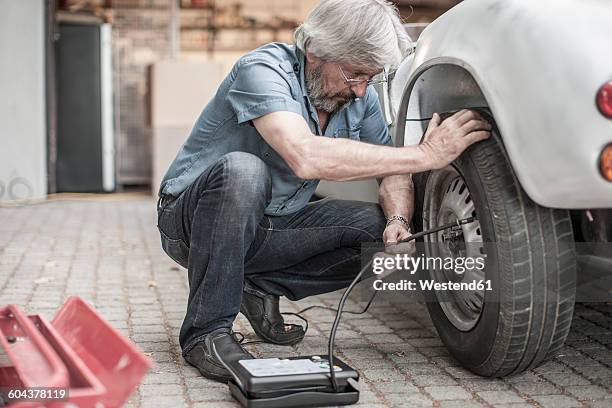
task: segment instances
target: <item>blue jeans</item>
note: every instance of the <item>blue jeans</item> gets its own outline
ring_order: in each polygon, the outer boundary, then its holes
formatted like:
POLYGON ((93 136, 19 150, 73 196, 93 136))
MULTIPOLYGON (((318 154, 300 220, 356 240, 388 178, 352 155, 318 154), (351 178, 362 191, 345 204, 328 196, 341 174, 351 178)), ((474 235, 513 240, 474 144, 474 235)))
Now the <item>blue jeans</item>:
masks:
POLYGON ((245 278, 250 289, 297 300, 309 296, 337 290, 347 286, 359 271, 361 244, 365 242, 380 242, 385 225, 385 218, 379 204, 328 199, 311 202, 298 212, 283 216, 271 217, 263 214, 271 198, 271 182, 268 168, 258 157, 244 152, 233 152, 223 156, 201 174, 195 182, 177 198, 162 197, 158 206, 158 224, 163 249, 174 260, 187 269, 190 290, 186 315, 180 331, 179 340, 184 355, 208 333, 222 327, 230 328, 240 309, 245 278))

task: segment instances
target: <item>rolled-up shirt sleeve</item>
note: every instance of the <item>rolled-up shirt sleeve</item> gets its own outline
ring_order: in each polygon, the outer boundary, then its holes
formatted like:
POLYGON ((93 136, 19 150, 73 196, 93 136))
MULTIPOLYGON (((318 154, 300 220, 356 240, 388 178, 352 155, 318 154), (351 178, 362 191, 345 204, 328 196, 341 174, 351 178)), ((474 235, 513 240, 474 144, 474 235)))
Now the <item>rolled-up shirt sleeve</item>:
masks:
POLYGON ((236 77, 228 89, 227 98, 237 117, 238 123, 243 123, 277 111, 287 111, 302 114, 301 104, 292 98, 289 75, 295 75, 291 73, 286 73, 282 68, 260 60, 241 62, 237 68, 236 77))
POLYGON ((379 100, 376 92, 372 87, 368 87, 365 100, 366 104, 366 110, 361 124, 360 139, 365 142, 381 145, 393 145, 393 141, 383 116, 379 100))

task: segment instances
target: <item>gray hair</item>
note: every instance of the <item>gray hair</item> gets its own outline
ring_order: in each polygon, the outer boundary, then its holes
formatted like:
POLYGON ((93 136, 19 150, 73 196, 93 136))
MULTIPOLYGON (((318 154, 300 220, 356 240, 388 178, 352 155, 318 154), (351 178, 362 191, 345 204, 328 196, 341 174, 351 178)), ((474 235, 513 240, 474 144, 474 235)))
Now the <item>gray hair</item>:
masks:
POLYGON ((385 0, 322 0, 311 12, 305 22, 297 28, 294 34, 296 45, 303 53, 307 51, 324 60, 350 64, 360 68, 370 68, 397 67, 409 51, 411 42, 402 24, 396 7, 385 0))

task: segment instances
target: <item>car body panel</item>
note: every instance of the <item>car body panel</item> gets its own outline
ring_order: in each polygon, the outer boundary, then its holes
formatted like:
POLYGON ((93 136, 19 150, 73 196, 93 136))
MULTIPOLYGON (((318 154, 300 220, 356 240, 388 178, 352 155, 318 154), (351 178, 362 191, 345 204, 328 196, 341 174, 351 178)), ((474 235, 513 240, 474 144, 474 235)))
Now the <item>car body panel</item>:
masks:
POLYGON ((598 160, 602 149, 612 141, 612 121, 603 117, 595 106, 595 96, 600 86, 612 79, 612 3, 605 0, 584 0, 579 2, 570 0, 466 0, 443 15, 427 27, 419 39, 414 59, 406 61, 400 69, 409 72, 404 80, 396 75, 389 91, 393 114, 395 139, 403 145, 418 143, 428 122, 405 122, 405 120, 431 117, 433 112, 485 105, 490 109, 503 136, 503 141, 516 174, 526 192, 536 202, 545 207, 576 209, 585 208, 608 208, 612 206, 612 183, 605 181, 599 173, 598 160), (398 104, 398 94, 402 95, 398 104))

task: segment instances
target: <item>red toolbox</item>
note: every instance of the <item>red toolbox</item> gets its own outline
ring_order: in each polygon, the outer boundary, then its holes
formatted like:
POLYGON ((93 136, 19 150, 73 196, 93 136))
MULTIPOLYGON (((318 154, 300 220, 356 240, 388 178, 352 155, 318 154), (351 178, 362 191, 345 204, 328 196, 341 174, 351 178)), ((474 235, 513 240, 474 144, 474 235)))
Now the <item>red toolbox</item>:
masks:
POLYGON ((0 309, 0 386, 5 397, 8 390, 18 390, 12 396, 27 397, 8 405, 15 408, 36 407, 120 407, 128 398, 153 363, 137 347, 108 324, 96 311, 80 298, 71 296, 50 322, 38 315, 26 316, 13 304, 0 309), (24 390, 31 390, 30 395, 23 394, 24 390), (43 394, 39 393, 33 394, 34 390, 41 390, 43 394))

